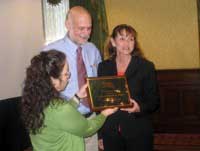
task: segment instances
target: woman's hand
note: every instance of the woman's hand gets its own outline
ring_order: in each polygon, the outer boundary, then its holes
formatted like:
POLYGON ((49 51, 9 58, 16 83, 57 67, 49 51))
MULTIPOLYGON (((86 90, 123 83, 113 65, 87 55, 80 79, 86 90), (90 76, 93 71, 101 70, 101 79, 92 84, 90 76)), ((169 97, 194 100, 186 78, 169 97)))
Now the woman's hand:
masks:
POLYGON ((118 107, 114 107, 116 108, 110 108, 102 110, 101 113, 102 114, 107 117, 108 116, 114 113, 118 110, 118 107))
POLYGON ((99 149, 101 149, 103 151, 104 150, 103 139, 99 139, 98 141, 98 145, 99 149))
POLYGON ((129 108, 122 108, 119 110, 126 111, 129 113, 140 112, 140 107, 138 103, 133 99, 130 98, 131 103, 132 101, 133 106, 129 108))
POLYGON ((80 99, 87 97, 87 93, 86 88, 89 86, 86 84, 84 84, 79 90, 76 94, 80 99))

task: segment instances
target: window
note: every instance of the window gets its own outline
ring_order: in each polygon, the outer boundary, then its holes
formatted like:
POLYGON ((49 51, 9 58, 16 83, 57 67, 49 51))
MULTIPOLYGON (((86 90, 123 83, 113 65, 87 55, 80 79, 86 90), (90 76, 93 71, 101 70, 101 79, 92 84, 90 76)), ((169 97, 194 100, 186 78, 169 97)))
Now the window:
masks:
POLYGON ((64 37, 65 33, 66 35, 65 20, 67 11, 69 8, 69 0, 63 0, 57 5, 52 5, 47 2, 47 0, 42 0, 43 18, 44 28, 45 40, 45 44, 51 43, 52 42, 63 37, 64 37))

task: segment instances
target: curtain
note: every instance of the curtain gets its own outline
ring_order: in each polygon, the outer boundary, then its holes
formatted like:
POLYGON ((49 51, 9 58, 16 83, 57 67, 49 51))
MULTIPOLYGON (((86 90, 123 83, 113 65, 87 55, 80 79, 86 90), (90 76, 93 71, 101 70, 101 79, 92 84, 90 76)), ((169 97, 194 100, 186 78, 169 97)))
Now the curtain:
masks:
POLYGON ((63 37, 66 33, 65 23, 66 13, 69 8, 69 0, 62 0, 61 3, 60 3, 56 5, 52 5, 47 2, 47 0, 42 0, 43 19, 44 28, 45 42, 47 44, 52 42, 63 37))
POLYGON ((104 0, 70 0, 69 2, 70 8, 74 6, 79 5, 85 7, 90 13, 92 17, 93 23, 92 32, 91 36, 90 41, 94 43, 100 51, 103 59, 105 54, 104 50, 105 42, 107 38, 108 34, 108 29, 107 18, 106 13, 104 0))

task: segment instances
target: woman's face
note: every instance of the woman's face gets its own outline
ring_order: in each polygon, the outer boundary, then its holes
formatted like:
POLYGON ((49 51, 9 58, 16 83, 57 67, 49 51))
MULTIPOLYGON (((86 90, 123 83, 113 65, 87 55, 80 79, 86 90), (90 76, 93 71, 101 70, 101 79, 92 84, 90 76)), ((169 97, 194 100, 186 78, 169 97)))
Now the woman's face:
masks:
POLYGON ((68 83, 69 79, 71 75, 71 73, 69 71, 68 65, 66 62, 65 64, 59 78, 57 79, 56 79, 52 77, 51 78, 52 81, 54 86, 55 87, 57 91, 61 91, 64 90, 68 83))
POLYGON ((129 33, 124 30, 122 32, 117 34, 118 35, 114 38, 115 39, 111 38, 111 42, 114 47, 116 48, 117 54, 117 55, 122 54, 126 55, 130 55, 134 48, 134 46, 135 42, 134 37, 133 35, 129 33))

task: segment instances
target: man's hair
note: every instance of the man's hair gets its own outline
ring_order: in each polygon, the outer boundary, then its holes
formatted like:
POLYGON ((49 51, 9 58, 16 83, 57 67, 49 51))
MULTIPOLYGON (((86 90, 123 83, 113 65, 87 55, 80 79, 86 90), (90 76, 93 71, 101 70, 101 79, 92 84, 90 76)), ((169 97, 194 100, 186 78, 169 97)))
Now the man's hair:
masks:
POLYGON ((90 15, 89 11, 85 8, 81 6, 76 6, 72 7, 67 13, 66 16, 66 22, 70 17, 70 15, 74 12, 87 13, 89 15, 90 15))

